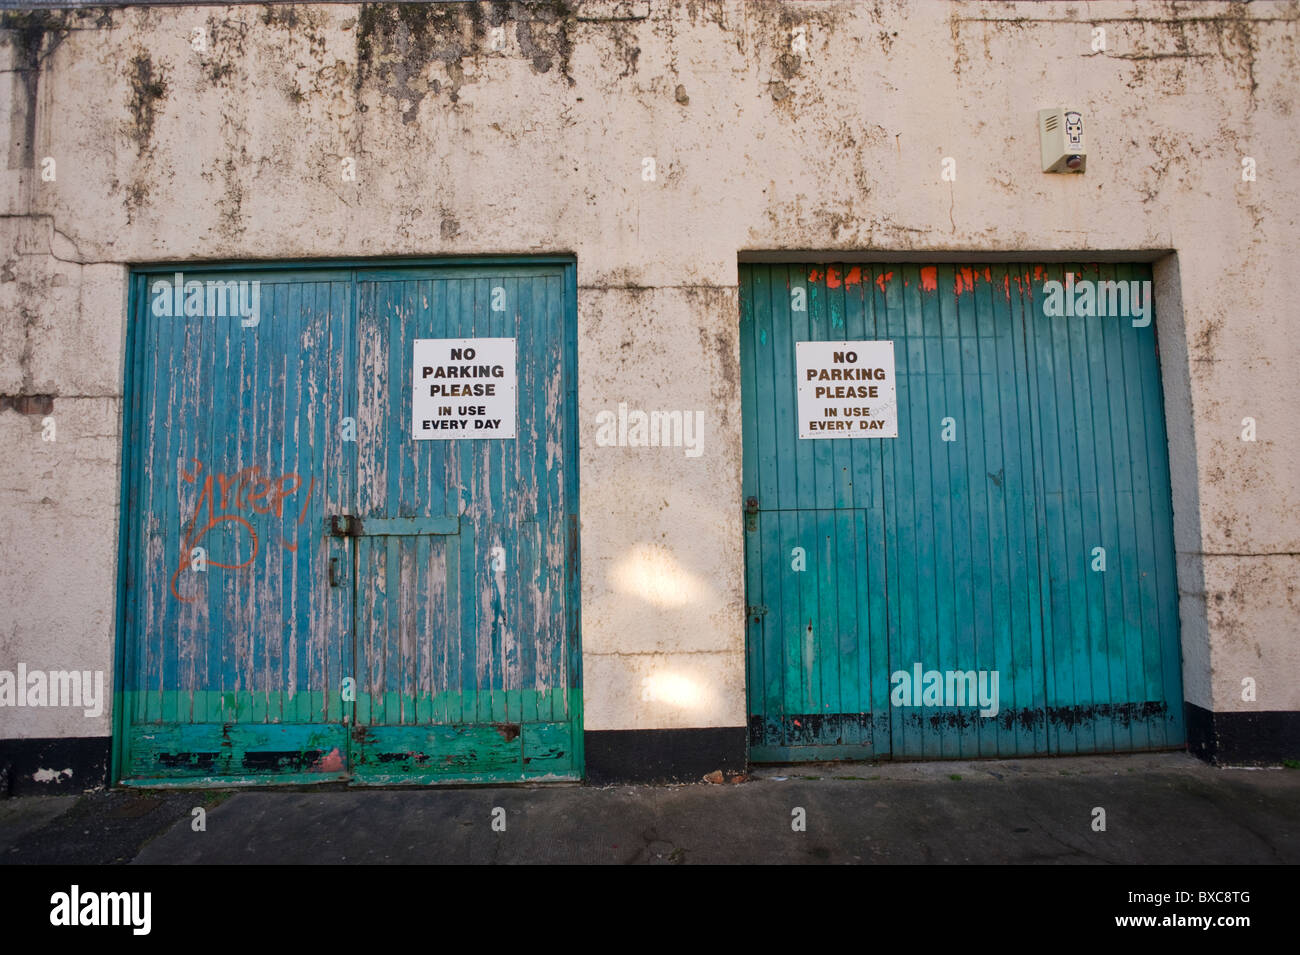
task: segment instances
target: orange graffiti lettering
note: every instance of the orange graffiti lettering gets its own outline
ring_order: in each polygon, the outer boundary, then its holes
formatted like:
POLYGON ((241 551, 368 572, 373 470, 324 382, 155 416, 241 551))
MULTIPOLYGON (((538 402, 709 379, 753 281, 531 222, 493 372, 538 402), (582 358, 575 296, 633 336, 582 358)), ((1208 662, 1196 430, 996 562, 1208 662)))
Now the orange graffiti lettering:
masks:
MULTIPOLYGON (((181 596, 177 587, 180 575, 191 563, 192 553, 213 529, 224 523, 234 523, 236 535, 246 532, 251 550, 246 559, 236 563, 225 563, 209 560, 207 566, 228 569, 238 569, 251 565, 259 551, 258 535, 249 520, 234 511, 249 510, 258 515, 272 514, 282 518, 285 498, 295 493, 302 485, 298 473, 287 472, 277 477, 264 476, 260 468, 253 466, 231 473, 211 472, 205 479, 191 515, 184 525, 178 563, 170 581, 170 591, 179 601, 192 602, 197 596, 181 596)), ((186 483, 196 484, 204 466, 198 459, 191 459, 193 471, 180 467, 179 478, 186 483)), ((314 476, 310 481, 297 523, 303 524, 314 485, 314 476)), ((281 544, 290 551, 296 551, 296 541, 291 543, 281 537, 281 544)))

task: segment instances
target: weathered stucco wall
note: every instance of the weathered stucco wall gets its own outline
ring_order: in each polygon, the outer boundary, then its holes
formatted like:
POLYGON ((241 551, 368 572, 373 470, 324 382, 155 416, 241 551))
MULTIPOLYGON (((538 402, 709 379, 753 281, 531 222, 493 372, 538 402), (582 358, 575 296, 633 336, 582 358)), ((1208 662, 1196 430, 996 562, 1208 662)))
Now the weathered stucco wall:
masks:
MULTIPOLYGON (((0 94, 11 137, 1 193, 0 395, 53 394, 59 440, 42 442, 42 415, 0 411, 0 543, 0 663, 111 669, 126 262, 572 251, 578 259, 584 660, 587 729, 741 725, 745 714, 736 268, 738 254, 757 250, 980 259, 994 253, 1115 252, 1157 260, 1157 300, 1175 496, 1187 700, 1212 710, 1300 710, 1300 441, 1292 287, 1300 205, 1290 168, 1300 129, 1295 103, 1300 4, 699 2, 608 0, 585 3, 141 8, 4 15, 0 94), (596 446, 596 414, 619 406, 705 412, 703 452, 596 446), (1088 173, 1077 178, 1040 172, 1036 109, 1076 104, 1088 121, 1088 173), (1258 441, 1241 441, 1243 417, 1256 419, 1258 441), (1241 700, 1242 678, 1258 681, 1256 701, 1241 700), (956 160, 956 181, 940 178, 944 156, 956 160), (1255 159, 1256 181, 1242 181, 1243 156, 1255 159)), ((5 713, 6 736, 106 735, 110 723, 47 710, 5 713)))

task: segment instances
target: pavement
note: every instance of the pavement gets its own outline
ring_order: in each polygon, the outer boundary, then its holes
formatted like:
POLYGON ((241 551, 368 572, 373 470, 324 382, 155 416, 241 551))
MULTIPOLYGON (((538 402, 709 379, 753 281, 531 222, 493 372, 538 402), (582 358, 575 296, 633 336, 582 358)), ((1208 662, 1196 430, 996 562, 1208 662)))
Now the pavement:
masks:
POLYGON ((75 796, 14 798, 0 802, 0 861, 10 864, 561 863, 666 864, 763 863, 1293 864, 1300 862, 1300 769, 1212 767, 1183 752, 1095 757, 924 763, 830 763, 764 767, 737 781, 675 785, 537 785, 406 789, 102 790, 75 796))

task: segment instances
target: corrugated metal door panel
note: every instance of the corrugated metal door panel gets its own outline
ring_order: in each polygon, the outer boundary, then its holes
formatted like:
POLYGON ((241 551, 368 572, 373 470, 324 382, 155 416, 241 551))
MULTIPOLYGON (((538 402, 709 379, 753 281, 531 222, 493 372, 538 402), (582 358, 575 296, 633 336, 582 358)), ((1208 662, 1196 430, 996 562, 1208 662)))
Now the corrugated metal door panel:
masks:
MULTIPOLYGON (((873 754, 944 757, 1135 749, 1176 745, 1183 739, 1168 474, 1153 331, 1117 319, 1069 321, 1042 315, 1042 283, 1065 272, 1025 266, 742 266, 742 272, 741 333, 745 495, 760 502, 746 520, 749 625, 751 752, 755 759, 820 758, 867 753, 860 735, 849 753, 841 727, 871 717, 873 754), (900 427, 898 439, 799 442, 794 419, 794 342, 874 339, 895 341, 900 427), (892 673, 923 669, 997 673, 999 713, 986 719, 962 705, 884 706, 892 673), (856 685, 844 675, 853 668, 827 665, 832 645, 845 657, 845 632, 854 632, 858 662, 867 664, 856 685), (860 584, 856 623, 842 596, 844 566, 860 584), (847 545, 844 518, 861 507, 863 546, 847 545), (1089 563, 1093 541, 1109 541, 1107 572, 1093 572, 1089 563), (807 571, 794 570, 790 551, 806 548, 807 571), (941 438, 949 418, 954 440, 941 438), (803 294, 807 312, 792 305, 803 294)), ((1147 269, 1076 269, 1083 276, 1146 280, 1147 269)))
POLYGON ((573 445, 562 400, 566 397, 563 272, 551 269, 518 275, 460 272, 456 278, 403 281, 385 274, 382 281, 360 280, 359 337, 362 367, 372 370, 360 402, 358 512, 363 530, 357 551, 359 693, 353 765, 360 782, 397 782, 460 778, 493 779, 575 776, 580 770, 573 738, 580 731, 570 671, 568 514, 572 511, 565 450, 573 445), (517 440, 416 441, 410 437, 409 414, 414 338, 516 338, 519 360, 517 440), (456 532, 397 534, 365 531, 390 518, 453 519, 456 532), (492 309, 493 288, 503 289, 505 310, 492 309))
POLYGON ((223 281, 260 281, 260 323, 245 328, 239 316, 155 316, 148 295, 138 296, 135 314, 141 355, 139 461, 134 491, 141 528, 127 560, 129 640, 124 661, 124 776, 128 779, 189 782, 207 779, 340 778, 346 768, 341 681, 350 667, 350 593, 326 586, 331 545, 322 532, 324 512, 348 490, 322 463, 339 450, 337 429, 348 400, 338 347, 347 337, 350 285, 342 281, 298 282, 273 273, 220 275, 223 281), (190 557, 195 547, 206 551, 207 568, 190 557))

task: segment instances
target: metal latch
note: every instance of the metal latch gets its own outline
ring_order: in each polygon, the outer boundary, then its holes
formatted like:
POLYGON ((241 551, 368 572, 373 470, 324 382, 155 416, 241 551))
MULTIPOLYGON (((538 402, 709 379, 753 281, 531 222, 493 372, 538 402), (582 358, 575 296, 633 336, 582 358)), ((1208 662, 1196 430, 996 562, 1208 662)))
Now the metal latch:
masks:
POLYGON ((333 537, 357 537, 362 536, 363 526, 360 518, 350 515, 332 515, 330 519, 330 532, 333 537))
POLYGON ((749 497, 746 501, 744 511, 747 531, 756 531, 758 528, 758 522, 759 502, 757 497, 749 497))
POLYGON ((747 608, 747 616, 752 617, 754 622, 761 622, 762 617, 768 613, 768 608, 763 605, 749 605, 747 608))

